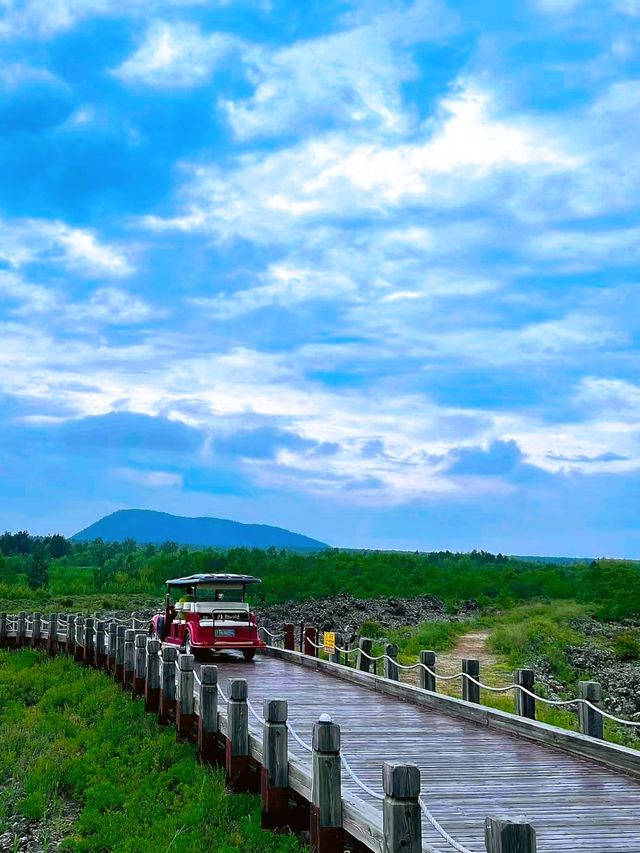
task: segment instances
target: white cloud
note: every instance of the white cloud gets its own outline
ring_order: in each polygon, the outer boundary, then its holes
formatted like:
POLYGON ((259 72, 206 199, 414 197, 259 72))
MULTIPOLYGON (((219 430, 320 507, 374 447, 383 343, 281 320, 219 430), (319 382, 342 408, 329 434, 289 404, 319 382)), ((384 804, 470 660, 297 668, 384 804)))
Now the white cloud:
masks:
POLYGON ((136 485, 151 488, 161 488, 182 487, 183 483, 183 478, 181 474, 172 472, 126 468, 113 468, 110 473, 119 478, 136 485))
POLYGON ((332 134, 283 150, 239 157, 235 169, 220 170, 216 165, 190 167, 191 176, 183 191, 187 208, 174 218, 147 217, 143 222, 152 229, 175 228, 187 231, 210 231, 223 238, 238 235, 259 243, 292 238, 291 227, 310 220, 316 226, 319 219, 368 214, 381 214, 414 204, 440 209, 487 197, 498 189, 492 180, 499 174, 517 170, 532 175, 562 173, 577 167, 577 158, 563 149, 545 129, 521 119, 503 120, 495 116, 489 96, 470 86, 457 95, 446 97, 441 104, 440 119, 423 132, 424 139, 402 144, 364 143, 342 134, 332 134))
POLYGON ((229 56, 240 42, 233 36, 216 32, 203 35, 199 28, 189 23, 178 23, 170 24, 156 20, 149 26, 143 42, 136 52, 112 72, 128 83, 170 88, 187 88, 207 82, 213 73, 229 56))
POLYGON ((74 228, 60 221, 37 219, 0 219, 0 259, 16 269, 36 262, 61 263, 67 268, 91 276, 95 275, 115 277, 129 276, 134 270, 125 249, 101 242, 93 230, 74 228))

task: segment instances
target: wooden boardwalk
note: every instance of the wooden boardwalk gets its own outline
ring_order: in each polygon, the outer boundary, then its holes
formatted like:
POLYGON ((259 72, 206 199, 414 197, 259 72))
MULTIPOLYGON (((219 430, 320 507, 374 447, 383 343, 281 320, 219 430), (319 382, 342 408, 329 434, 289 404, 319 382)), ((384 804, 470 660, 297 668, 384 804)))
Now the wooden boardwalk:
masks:
MULTIPOLYGON (((309 744, 312 725, 324 711, 341 726, 343 751, 362 782, 381 792, 381 769, 383 760, 414 762, 421 768, 423 797, 436 818, 457 841, 476 853, 485 851, 483 835, 486 814, 525 815, 536 829, 539 853, 640 853, 640 781, 591 761, 451 715, 417 705, 288 661, 260 655, 252 665, 230 657, 218 659, 220 685, 226 694, 228 678, 247 678, 251 703, 261 715, 263 697, 288 699, 290 725, 309 744)), ((354 794, 380 811, 382 803, 367 795, 343 772, 343 795, 354 794)), ((452 850, 425 820, 423 837, 426 850, 452 850)), ((307 763, 311 758, 291 737, 290 751, 307 763)), ((250 726, 258 730, 258 722, 250 717, 250 726)))

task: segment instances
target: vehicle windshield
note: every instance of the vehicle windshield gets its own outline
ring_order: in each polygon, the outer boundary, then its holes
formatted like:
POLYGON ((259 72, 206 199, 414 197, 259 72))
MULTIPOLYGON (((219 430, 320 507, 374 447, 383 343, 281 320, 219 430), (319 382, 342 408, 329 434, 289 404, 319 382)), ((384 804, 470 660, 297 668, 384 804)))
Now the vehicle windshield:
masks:
POLYGON ((202 602, 220 601, 221 602, 244 602, 244 588, 240 586, 238 587, 229 586, 219 587, 203 585, 198 585, 196 589, 196 600, 202 602))

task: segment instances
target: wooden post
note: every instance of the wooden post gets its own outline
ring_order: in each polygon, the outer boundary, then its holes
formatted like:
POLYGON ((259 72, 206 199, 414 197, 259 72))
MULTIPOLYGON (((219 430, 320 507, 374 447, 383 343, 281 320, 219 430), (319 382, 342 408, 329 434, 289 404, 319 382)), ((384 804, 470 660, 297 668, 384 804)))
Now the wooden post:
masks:
POLYGON ((485 845, 487 853, 536 853, 536 834, 534 828, 523 819, 511 819, 500 817, 488 816, 485 820, 485 845))
POLYGON ((295 627, 293 623, 285 623, 284 628, 284 649, 293 651, 295 648, 295 627))
POLYGON ((94 665, 100 669, 104 669, 106 665, 106 651, 105 622, 102 620, 95 620, 95 627, 94 652, 94 665))
POLYGON ((200 674, 201 678, 197 741, 197 756, 199 761, 210 763, 220 763, 222 758, 218 744, 218 667, 214 665, 206 665, 201 667, 200 674))
POLYGON ((176 740, 186 740, 192 729, 195 720, 194 711, 194 698, 193 694, 194 680, 193 668, 194 664, 194 656, 190 654, 178 654, 178 677, 176 701, 176 740))
POLYGON ((146 669, 146 647, 147 637, 141 633, 137 633, 134 642, 135 646, 134 661, 134 672, 132 698, 137 698, 145 695, 146 669))
POLYGON ((385 646, 385 654, 389 657, 385 657, 383 661, 384 665, 384 677, 392 680, 399 681, 399 669, 397 664, 398 646, 392 643, 387 643, 385 646))
POLYGON ((304 631, 304 654, 314 657, 318 657, 318 649, 312 644, 318 642, 317 638, 318 634, 317 630, 314 626, 306 625, 304 631))
POLYGON ((42 623, 42 614, 39 612, 33 612, 32 625, 31 647, 37 647, 40 643, 42 623))
POLYGON ((476 684, 470 681, 466 676, 471 676, 479 681, 480 669, 480 662, 476 659, 462 659, 462 670, 463 674, 462 683, 462 698, 466 701, 480 704, 480 687, 476 684))
POLYGON ((5 645, 7 641, 7 615, 5 611, 0 614, 0 645, 5 645))
POLYGON ((26 611, 21 611, 18 615, 17 619, 16 638, 16 646, 20 647, 25 645, 26 637, 26 611))
POLYGON ((84 647, 84 617, 79 613, 75 618, 75 630, 74 653, 74 659, 79 662, 82 660, 84 647))
POLYGON ((125 637, 125 629, 124 625, 118 625, 116 632, 116 652, 114 672, 114 678, 116 681, 123 682, 124 676, 125 637))
MULTIPOLYGON (((595 738, 603 739, 604 735, 604 720, 603 716, 593 709, 579 702, 578 708, 578 712, 580 728, 580 732, 595 738)), ((599 683, 592 681, 578 681, 579 693, 579 698, 589 701, 594 705, 598 705, 602 698, 602 689, 599 683)))
POLYGON ((288 712, 287 700, 275 699, 263 699, 264 724, 263 733, 263 759, 261 775, 261 792, 262 800, 261 823, 263 829, 272 829, 283 828, 288 824, 287 820, 289 793, 288 762, 288 733, 286 724, 288 712))
POLYGON ((56 654, 58 647, 58 613, 53 613, 49 615, 49 627, 47 641, 47 647, 48 653, 52 656, 56 654))
POLYGON ((135 661, 135 640, 136 632, 134 628, 125 629, 123 672, 123 689, 133 688, 135 661))
POLYGON ((158 714, 158 720, 162 725, 168 722, 170 714, 175 710, 175 704, 176 689, 175 682, 177 649, 173 646, 162 646, 160 665, 160 696, 158 714))
POLYGON ((341 771, 340 748, 340 727, 332 722, 328 714, 323 714, 313 728, 312 781, 310 821, 310 840, 313 853, 342 853, 344 844, 344 835, 342 825, 341 771))
POLYGON ((419 659, 420 663, 427 667, 432 672, 427 672, 424 668, 420 667, 419 672, 419 686, 423 689, 433 692, 437 692, 437 681, 434 674, 436 665, 436 655, 434 651, 428 650, 420 651, 419 659))
POLYGON ((335 637, 336 651, 330 653, 329 658, 334 663, 340 664, 340 657, 341 653, 337 649, 339 647, 343 647, 343 638, 341 633, 335 633, 335 637))
MULTIPOLYGON (((522 691, 517 689, 515 692, 515 702, 516 714, 534 720, 536 719, 535 699, 522 691)), ((535 682, 535 672, 531 669, 519 669, 514 672, 514 683, 534 692, 535 682)))
POLYGON ((153 638, 148 638, 146 642, 146 659, 145 674, 146 672, 144 693, 145 701, 145 711, 150 712, 157 713, 159 708, 160 692, 160 659, 159 654, 161 646, 161 642, 157 639, 153 638))
POLYGON ((229 699, 227 705, 227 714, 228 732, 226 746, 226 773, 228 782, 235 791, 247 791, 252 790, 252 781, 250 777, 249 761, 248 720, 248 708, 247 704, 248 688, 246 679, 229 679, 229 699))
POLYGON ((116 659, 117 627, 116 622, 110 622, 107 628, 107 670, 112 673, 115 671, 116 659))
POLYGON ((365 655, 371 655, 372 644, 372 640, 368 638, 362 637, 359 641, 358 647, 357 664, 357 668, 362 671, 370 672, 372 661, 365 655))
POLYGON ((421 812, 418 800, 420 793, 420 769, 414 764, 404 764, 396 762, 383 762, 383 786, 385 797, 383 803, 383 853, 422 853, 422 827, 421 812))
POLYGON ((67 618, 65 636, 65 652, 72 655, 75 653, 75 620, 73 614, 67 613, 66 620, 67 618))
POLYGON ((86 664, 91 665, 94 659, 94 618, 89 617, 84 620, 83 654, 82 655, 83 660, 86 664))

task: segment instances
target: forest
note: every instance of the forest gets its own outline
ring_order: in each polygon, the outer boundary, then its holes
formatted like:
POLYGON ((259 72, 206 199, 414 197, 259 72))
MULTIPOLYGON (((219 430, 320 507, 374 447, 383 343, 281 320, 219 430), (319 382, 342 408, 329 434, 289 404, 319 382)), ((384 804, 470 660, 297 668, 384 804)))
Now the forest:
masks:
POLYGON ((43 608, 54 601, 72 608, 74 598, 91 595, 160 597, 166 579, 201 572, 237 572, 257 575, 263 582, 252 595, 255 604, 347 594, 362 598, 382 596, 411 597, 424 594, 439 596, 452 610, 462 601, 473 599, 484 608, 507 607, 536 600, 572 600, 589 606, 598 618, 620 619, 640 614, 640 562, 603 559, 573 564, 536 563, 480 551, 461 553, 443 551, 430 553, 332 550, 304 553, 274 549, 190 549, 171 544, 138 546, 132 539, 122 543, 88 542, 76 543, 59 535, 36 537, 24 532, 0 535, 0 602, 24 601, 43 608))

